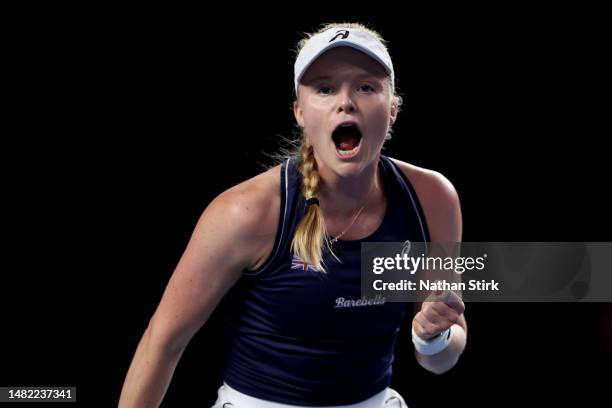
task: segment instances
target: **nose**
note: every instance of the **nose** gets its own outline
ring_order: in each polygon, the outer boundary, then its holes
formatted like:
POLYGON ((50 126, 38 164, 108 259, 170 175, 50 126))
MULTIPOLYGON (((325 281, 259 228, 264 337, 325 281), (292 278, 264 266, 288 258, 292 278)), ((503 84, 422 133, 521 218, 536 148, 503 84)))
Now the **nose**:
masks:
POLYGON ((356 111, 356 107, 349 90, 345 90, 340 93, 339 98, 338 112, 342 112, 349 113, 354 112, 356 111))

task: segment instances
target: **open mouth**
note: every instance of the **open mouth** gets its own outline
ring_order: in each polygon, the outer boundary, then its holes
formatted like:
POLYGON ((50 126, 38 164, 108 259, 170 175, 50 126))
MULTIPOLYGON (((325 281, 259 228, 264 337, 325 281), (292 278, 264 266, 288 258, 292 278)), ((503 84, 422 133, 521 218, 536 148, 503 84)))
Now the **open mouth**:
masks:
POLYGON ((348 158, 355 156, 358 152, 362 135, 358 126, 354 123, 342 123, 336 127, 332 134, 332 138, 335 144, 338 154, 342 157, 348 158))

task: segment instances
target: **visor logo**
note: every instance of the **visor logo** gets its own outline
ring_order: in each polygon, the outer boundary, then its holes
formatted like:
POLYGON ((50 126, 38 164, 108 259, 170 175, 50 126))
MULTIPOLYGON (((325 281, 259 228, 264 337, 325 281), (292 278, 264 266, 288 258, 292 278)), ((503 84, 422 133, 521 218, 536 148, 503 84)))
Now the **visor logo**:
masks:
POLYGON ((336 34, 329 42, 333 42, 334 41, 339 37, 343 38, 341 39, 345 39, 348 37, 349 33, 349 31, 347 30, 338 30, 336 34))

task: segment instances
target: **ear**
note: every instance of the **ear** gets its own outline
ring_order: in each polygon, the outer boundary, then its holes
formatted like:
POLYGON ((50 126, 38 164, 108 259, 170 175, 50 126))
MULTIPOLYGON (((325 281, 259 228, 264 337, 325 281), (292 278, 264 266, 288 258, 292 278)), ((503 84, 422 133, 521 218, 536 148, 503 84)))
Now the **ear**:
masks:
POLYGON ((296 99, 293 104, 293 110, 295 119, 299 126, 299 127, 303 128, 304 126, 303 112, 296 99))
POLYGON ((395 122, 397 118, 398 112, 398 106, 397 101, 394 97, 394 99, 391 104, 390 113, 390 126, 392 126, 395 122))

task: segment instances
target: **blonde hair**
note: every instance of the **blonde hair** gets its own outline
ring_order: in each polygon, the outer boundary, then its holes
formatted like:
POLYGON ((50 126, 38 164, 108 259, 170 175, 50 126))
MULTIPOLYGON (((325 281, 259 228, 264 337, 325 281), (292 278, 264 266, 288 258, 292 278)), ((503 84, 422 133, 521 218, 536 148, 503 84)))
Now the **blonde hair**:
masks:
MULTIPOLYGON (((325 264, 323 260, 323 251, 326 246, 330 253, 339 263, 339 258, 335 255, 331 247, 322 211, 319 205, 314 204, 307 207, 305 215, 298 225, 290 248, 294 254, 323 273, 326 273, 325 264)), ((305 134, 300 130, 300 143, 294 151, 284 150, 290 155, 297 155, 299 161, 298 168, 303 177, 302 194, 305 200, 316 197, 318 192, 320 177, 317 169, 317 165, 314 155, 313 148, 305 134)), ((315 35, 335 27, 350 28, 357 28, 367 30, 386 46, 386 42, 379 33, 361 23, 331 23, 323 25, 317 32, 309 34, 297 43, 295 54, 295 58, 310 38, 315 35)), ((397 94, 395 89, 391 89, 391 94, 398 111, 402 103, 402 98, 397 94)), ((387 134, 386 140, 390 140, 391 132, 387 134)), ((298 95, 296 90, 295 101, 297 101, 298 95)))

